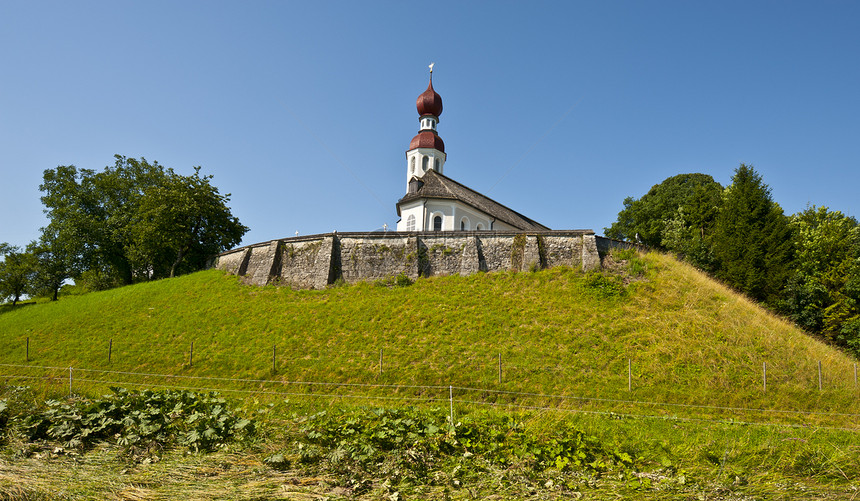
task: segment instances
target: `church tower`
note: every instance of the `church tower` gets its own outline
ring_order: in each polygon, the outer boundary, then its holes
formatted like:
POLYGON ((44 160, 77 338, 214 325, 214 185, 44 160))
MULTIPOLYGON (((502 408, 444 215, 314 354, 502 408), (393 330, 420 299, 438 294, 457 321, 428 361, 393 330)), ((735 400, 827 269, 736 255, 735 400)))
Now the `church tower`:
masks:
POLYGON ((444 143, 438 134, 436 128, 443 108, 441 96, 433 90, 432 79, 432 64, 430 70, 430 81, 428 87, 422 94, 418 96, 416 105, 419 116, 420 128, 418 134, 411 140, 409 148, 406 152, 407 164, 407 191, 409 181, 414 177, 421 177, 430 169, 442 174, 446 157, 444 143))

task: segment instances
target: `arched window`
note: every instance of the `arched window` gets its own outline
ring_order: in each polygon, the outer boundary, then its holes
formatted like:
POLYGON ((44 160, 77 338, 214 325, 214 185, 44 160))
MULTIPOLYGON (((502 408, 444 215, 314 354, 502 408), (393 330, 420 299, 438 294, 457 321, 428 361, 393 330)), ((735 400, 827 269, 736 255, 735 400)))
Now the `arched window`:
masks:
POLYGON ((422 161, 422 172, 426 172, 428 168, 428 165, 429 157, 425 156, 423 156, 422 161))
POLYGON ((466 231, 470 230, 470 223, 468 218, 467 217, 463 217, 460 222, 460 230, 462 231, 466 231))
POLYGON ((407 219, 406 227, 406 231, 415 231, 416 221, 415 215, 409 215, 407 219))
POLYGON ((476 226, 476 231, 480 231, 483 230, 483 225, 480 223, 479 222, 476 226))
POLYGON ((410 170, 410 174, 414 174, 415 170, 416 162, 415 157, 412 157, 411 162, 410 170))
POLYGON ((440 172, 440 160, 437 158, 436 157, 434 164, 435 162, 435 166, 434 169, 438 172, 440 172))
POLYGON ((442 229, 442 215, 438 215, 434 217, 433 222, 433 230, 436 231, 441 231, 442 229))

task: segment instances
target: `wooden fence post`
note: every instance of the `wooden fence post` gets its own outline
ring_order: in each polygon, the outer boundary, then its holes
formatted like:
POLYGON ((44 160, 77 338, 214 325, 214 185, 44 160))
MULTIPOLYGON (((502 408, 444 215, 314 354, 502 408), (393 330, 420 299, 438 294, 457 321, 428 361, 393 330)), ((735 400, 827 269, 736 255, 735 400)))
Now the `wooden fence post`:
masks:
POLYGON ((819 391, 823 390, 822 389, 822 365, 821 361, 818 361, 818 381, 819 391))
POLYGON ((449 417, 451 426, 455 425, 454 424, 453 409, 453 389, 452 385, 449 385, 449 407, 450 405, 449 417))
POLYGON ((628 391, 632 393, 632 359, 628 358, 628 391))

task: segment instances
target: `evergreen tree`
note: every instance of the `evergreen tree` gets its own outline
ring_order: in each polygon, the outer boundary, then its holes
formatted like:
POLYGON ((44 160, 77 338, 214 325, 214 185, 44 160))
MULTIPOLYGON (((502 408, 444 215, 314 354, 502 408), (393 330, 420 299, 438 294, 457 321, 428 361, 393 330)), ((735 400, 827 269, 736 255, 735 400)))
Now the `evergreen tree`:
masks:
POLYGON ((752 167, 741 164, 732 178, 732 183, 724 192, 721 209, 716 219, 713 238, 713 250, 716 261, 716 276, 735 288, 756 299, 773 305, 777 303, 782 289, 790 276, 794 250, 790 225, 780 206, 772 200, 770 189, 752 167))

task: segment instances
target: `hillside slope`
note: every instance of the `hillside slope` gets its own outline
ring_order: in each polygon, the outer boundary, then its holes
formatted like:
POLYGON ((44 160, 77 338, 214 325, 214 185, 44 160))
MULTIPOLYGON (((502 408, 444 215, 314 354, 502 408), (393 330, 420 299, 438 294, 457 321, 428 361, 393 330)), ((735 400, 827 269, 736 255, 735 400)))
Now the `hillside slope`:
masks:
MULTIPOLYGON (((167 374, 186 377, 419 386, 380 389, 372 394, 404 398, 448 398, 449 386, 456 387, 465 401, 642 412, 659 412, 693 417, 723 415, 719 409, 687 408, 676 404, 788 411, 859 413, 854 359, 817 341, 692 268, 667 256, 652 253, 619 265, 622 274, 589 275, 563 268, 530 273, 501 273, 421 279, 407 288, 365 284, 313 291, 250 287, 216 270, 31 306, 0 315, 0 362, 3 375, 51 376, 62 386, 72 366, 81 381, 176 385, 177 380, 139 374, 167 374), (529 396, 522 393, 575 397, 579 400, 529 396), (823 374, 819 390, 819 361, 823 374)), ((271 390, 267 383, 185 378, 182 386, 271 390)), ((744 418, 808 423, 809 416, 781 412, 744 418)), ((812 422, 842 426, 844 420, 818 417, 812 422)), ((358 390, 340 386, 327 392, 352 393, 358 390)), ((291 392, 314 392, 314 388, 293 386, 291 392)))

